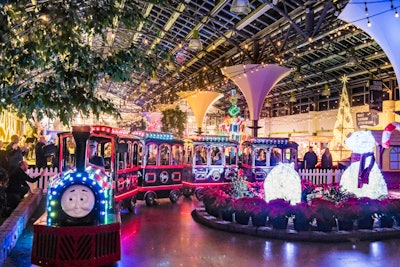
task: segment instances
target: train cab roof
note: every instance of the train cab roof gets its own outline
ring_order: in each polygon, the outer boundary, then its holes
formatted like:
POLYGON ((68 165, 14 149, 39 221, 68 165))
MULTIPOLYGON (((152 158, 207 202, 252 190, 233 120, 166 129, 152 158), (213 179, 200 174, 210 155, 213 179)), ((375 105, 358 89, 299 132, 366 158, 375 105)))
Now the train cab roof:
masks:
POLYGON ((174 134, 165 132, 161 132, 143 131, 135 131, 131 134, 147 142, 168 142, 179 143, 183 143, 183 141, 175 138, 174 134))
POLYGON ((243 142, 242 145, 247 146, 267 145, 279 147, 297 147, 298 145, 297 143, 290 141, 289 142, 289 138, 280 138, 260 137, 254 137, 243 142))
POLYGON ((231 139, 227 136, 209 135, 195 135, 197 136, 192 136, 188 138, 185 139, 185 142, 201 143, 216 144, 233 144, 238 145, 239 143, 235 140, 231 139))

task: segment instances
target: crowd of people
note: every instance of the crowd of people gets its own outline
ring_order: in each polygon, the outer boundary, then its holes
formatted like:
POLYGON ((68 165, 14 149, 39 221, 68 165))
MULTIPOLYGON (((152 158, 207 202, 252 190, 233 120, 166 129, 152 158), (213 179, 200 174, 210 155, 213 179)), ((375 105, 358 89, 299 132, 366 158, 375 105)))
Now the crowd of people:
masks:
POLYGON ((30 190, 28 183, 33 183, 38 181, 47 167, 46 140, 44 136, 40 136, 37 141, 35 147, 35 158, 36 160, 35 165, 42 170, 39 176, 32 178, 27 174, 29 166, 26 157, 29 152, 29 146, 26 144, 20 147, 20 139, 18 135, 12 135, 10 139, 10 143, 3 149, 3 141, 0 141, 0 217, 8 217, 30 190))

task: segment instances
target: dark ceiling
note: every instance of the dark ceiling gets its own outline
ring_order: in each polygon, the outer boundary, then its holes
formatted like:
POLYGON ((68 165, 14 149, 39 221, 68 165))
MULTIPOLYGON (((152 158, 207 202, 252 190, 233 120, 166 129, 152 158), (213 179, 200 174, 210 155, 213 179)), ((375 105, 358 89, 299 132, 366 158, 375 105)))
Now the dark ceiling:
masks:
MULTIPOLYGON (((179 99, 177 92, 195 90, 211 90, 227 94, 235 85, 224 77, 221 72, 221 67, 239 64, 279 64, 293 69, 292 73, 277 84, 267 96, 272 104, 272 108, 264 109, 261 116, 273 116, 288 115, 287 106, 290 95, 293 91, 298 101, 290 104, 298 107, 289 113, 303 112, 322 109, 318 102, 336 101, 342 88, 340 79, 344 74, 349 77, 348 88, 364 88, 369 78, 383 79, 387 89, 393 89, 395 78, 393 69, 385 54, 377 43, 361 30, 342 21, 337 17, 348 1, 302 1, 298 0, 250 1, 251 12, 247 15, 236 15, 230 11, 233 0, 212 1, 207 0, 170 1, 170 5, 160 6, 139 1, 135 1, 142 9, 147 20, 133 31, 119 25, 114 38, 110 38, 109 46, 101 47, 106 53, 110 49, 122 49, 132 43, 151 54, 153 45, 158 45, 170 54, 176 68, 169 67, 169 62, 161 59, 157 73, 160 84, 150 84, 148 73, 132 73, 133 82, 121 84, 105 82, 101 84, 100 91, 108 97, 120 102, 122 112, 135 115, 125 117, 133 123, 139 111, 155 111, 155 105, 172 103, 179 99), (203 47, 200 51, 189 50, 188 44, 194 29, 198 30, 203 47), (358 64, 350 67, 347 62, 352 50, 358 59, 358 64), (330 89, 330 97, 320 95, 326 83, 330 89), (298 70, 301 75, 295 75, 298 70)), ((222 116, 230 106, 229 98, 225 96, 214 105, 222 116)), ((244 97, 240 97, 239 104, 244 115, 246 105, 244 97)), ((158 59, 161 55, 152 55, 158 59)))

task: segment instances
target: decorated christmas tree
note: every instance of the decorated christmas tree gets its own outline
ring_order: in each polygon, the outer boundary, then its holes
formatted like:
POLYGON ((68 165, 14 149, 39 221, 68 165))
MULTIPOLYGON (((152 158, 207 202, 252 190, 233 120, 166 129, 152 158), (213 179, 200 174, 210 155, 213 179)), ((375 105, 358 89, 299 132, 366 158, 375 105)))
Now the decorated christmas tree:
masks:
POLYGON ((352 117, 350 110, 350 105, 347 90, 346 84, 349 78, 345 75, 340 78, 340 79, 343 84, 339 105, 337 117, 334 127, 333 132, 333 138, 328 146, 332 155, 333 161, 339 161, 343 159, 351 157, 351 150, 346 146, 345 146, 344 142, 349 135, 354 132, 354 129, 352 117))

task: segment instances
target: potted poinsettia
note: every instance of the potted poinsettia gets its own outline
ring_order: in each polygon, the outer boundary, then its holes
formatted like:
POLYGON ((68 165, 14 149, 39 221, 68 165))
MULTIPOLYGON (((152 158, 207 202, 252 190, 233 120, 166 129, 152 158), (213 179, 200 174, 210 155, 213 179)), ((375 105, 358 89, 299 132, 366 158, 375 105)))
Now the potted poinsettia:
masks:
POLYGON ((252 206, 252 202, 253 202, 251 197, 246 196, 236 199, 234 202, 234 206, 233 204, 235 215, 235 219, 237 223, 245 225, 249 225, 248 224, 251 214, 250 210, 252 206))
POLYGON ((332 231, 332 227, 336 224, 335 217, 335 213, 336 207, 335 202, 322 198, 315 198, 311 200, 312 216, 312 217, 316 219, 317 227, 317 231, 329 232, 332 231))
POLYGON ((357 223, 358 229, 373 229, 374 219, 374 218, 379 211, 379 200, 375 199, 372 199, 368 197, 362 197, 358 199, 358 203, 361 209, 361 212, 359 218, 357 219, 357 223))
POLYGON ((290 203, 284 199, 275 199, 268 202, 268 212, 269 220, 273 228, 278 229, 285 229, 287 228, 288 220, 292 213, 292 209, 290 203))
POLYGON ((393 227, 394 221, 395 219, 397 222, 398 225, 399 223, 398 219, 400 215, 400 199, 386 198, 379 201, 379 213, 378 211, 379 219, 379 224, 381 228, 389 228, 393 227))
POLYGON ((203 198, 203 202, 205 207, 206 212, 213 216, 220 218, 222 217, 222 211, 228 204, 231 198, 229 195, 222 190, 218 188, 209 188, 204 190, 203 198))
POLYGON ((294 229, 298 231, 305 231, 309 230, 311 219, 312 221, 312 211, 311 207, 308 203, 304 202, 300 202, 296 204, 292 207, 291 215, 292 213, 293 219, 294 229))
POLYGON ((344 230, 348 231, 353 230, 354 221, 360 217, 362 213, 362 210, 360 204, 359 206, 358 198, 353 197, 349 197, 349 198, 345 200, 338 203, 337 204, 337 208, 335 212, 335 217, 337 218, 338 222, 338 226, 339 230, 344 230))

